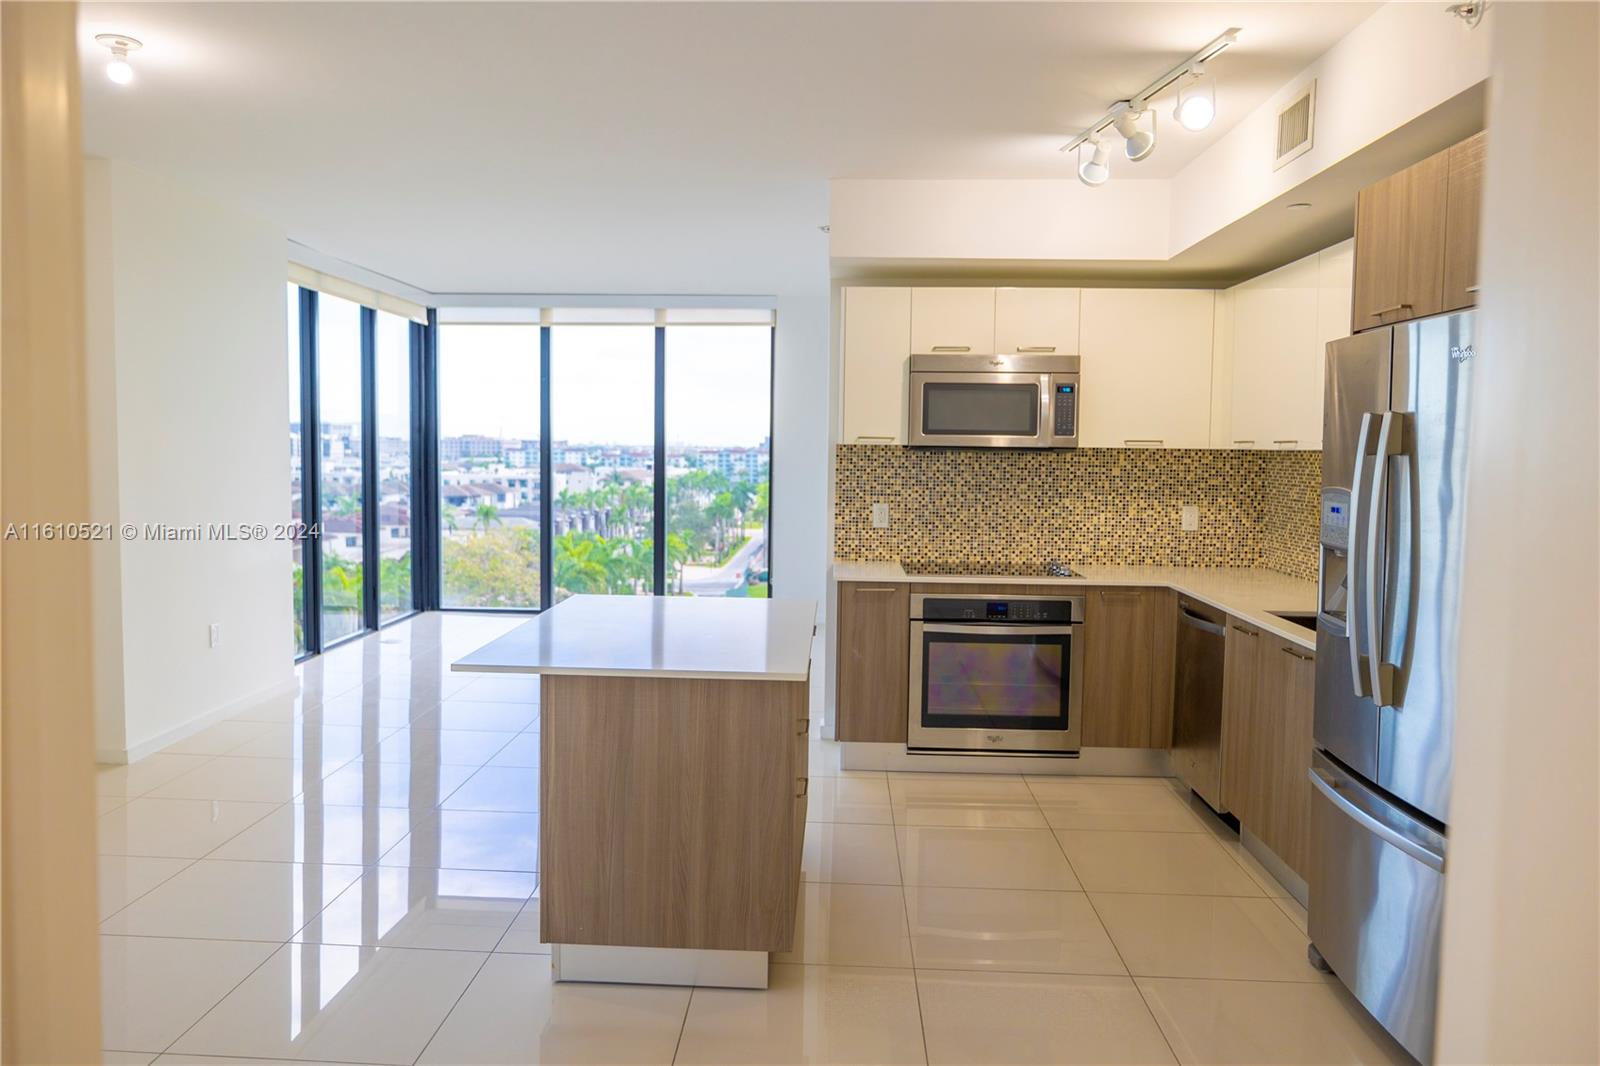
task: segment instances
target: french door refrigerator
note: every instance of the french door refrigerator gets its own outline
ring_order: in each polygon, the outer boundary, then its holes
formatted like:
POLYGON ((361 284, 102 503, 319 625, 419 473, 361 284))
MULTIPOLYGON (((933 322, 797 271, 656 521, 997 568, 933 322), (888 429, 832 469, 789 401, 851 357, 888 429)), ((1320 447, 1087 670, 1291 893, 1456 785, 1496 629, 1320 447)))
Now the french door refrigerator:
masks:
POLYGON ((1472 386, 1474 312, 1462 312, 1376 329, 1329 344, 1326 367, 1315 702, 1309 931, 1313 950, 1404 1047, 1423 1062, 1432 1054, 1451 773, 1467 435, 1472 386))

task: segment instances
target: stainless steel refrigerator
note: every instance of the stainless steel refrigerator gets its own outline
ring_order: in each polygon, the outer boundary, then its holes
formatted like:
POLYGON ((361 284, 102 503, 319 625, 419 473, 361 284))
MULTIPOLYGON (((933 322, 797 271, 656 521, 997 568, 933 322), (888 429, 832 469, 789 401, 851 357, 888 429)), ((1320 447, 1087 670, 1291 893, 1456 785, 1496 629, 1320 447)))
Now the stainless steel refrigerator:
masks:
POLYGON ((1327 351, 1320 530, 1321 550, 1315 698, 1309 932, 1313 949, 1383 1026, 1419 1060, 1431 1060, 1450 793, 1467 437, 1473 372, 1474 314, 1466 311, 1377 329, 1331 343, 1327 351))

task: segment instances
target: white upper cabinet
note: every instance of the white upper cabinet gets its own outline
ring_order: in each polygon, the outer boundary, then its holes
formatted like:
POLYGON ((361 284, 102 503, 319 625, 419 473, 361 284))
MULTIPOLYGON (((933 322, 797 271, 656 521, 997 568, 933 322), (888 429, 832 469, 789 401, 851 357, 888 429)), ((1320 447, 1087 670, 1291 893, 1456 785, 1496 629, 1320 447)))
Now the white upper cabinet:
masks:
POLYGON ((989 355, 995 353, 995 288, 919 287, 911 289, 911 352, 917 354, 962 354, 989 355))
POLYGON ((995 326, 994 352, 1000 354, 1045 354, 1068 355, 1078 353, 1080 332, 1080 290, 1065 288, 1000 288, 995 290, 994 309, 995 326))
POLYGON ((842 292, 843 347, 842 402, 840 439, 844 443, 905 444, 906 435, 907 363, 911 346, 912 292, 911 288, 870 287, 847 287, 842 292))
POLYGON ((1225 441, 1234 448, 1321 449, 1322 419, 1326 343, 1348 334, 1353 262, 1352 242, 1345 242, 1233 287, 1231 427, 1225 441))
POLYGON ((1081 296, 1081 445, 1097 447, 1134 447, 1205 448, 1210 442, 1211 381, 1214 294, 1211 290, 1083 289, 1081 296))

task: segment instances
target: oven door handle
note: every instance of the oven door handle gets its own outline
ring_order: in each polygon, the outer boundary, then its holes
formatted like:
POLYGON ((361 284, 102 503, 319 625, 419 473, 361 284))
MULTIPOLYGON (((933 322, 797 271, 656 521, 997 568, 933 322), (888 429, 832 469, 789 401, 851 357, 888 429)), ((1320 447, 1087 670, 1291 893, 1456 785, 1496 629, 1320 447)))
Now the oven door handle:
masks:
POLYGON ((926 633, 939 633, 963 635, 979 635, 992 636, 1000 634, 1009 634, 1019 636, 1048 635, 1073 635, 1082 624, 1025 625, 1005 623, 975 624, 926 623, 921 623, 921 632, 926 633))

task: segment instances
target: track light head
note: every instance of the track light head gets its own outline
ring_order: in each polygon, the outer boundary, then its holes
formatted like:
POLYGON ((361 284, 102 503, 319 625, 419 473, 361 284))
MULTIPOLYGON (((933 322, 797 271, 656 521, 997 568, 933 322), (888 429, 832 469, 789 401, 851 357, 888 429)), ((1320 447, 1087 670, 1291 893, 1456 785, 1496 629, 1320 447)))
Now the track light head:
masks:
POLYGON ((1203 65, 1197 63, 1179 82, 1177 102, 1174 111, 1174 116, 1183 127, 1193 132, 1198 132, 1208 128, 1216 114, 1214 79, 1205 72, 1203 65))
POLYGON ((1140 101, 1128 104, 1117 116, 1114 124, 1118 133, 1124 140, 1124 150, 1129 161, 1136 162, 1149 156, 1156 144, 1155 113, 1140 101), (1139 122, 1147 113, 1150 118, 1150 129, 1139 129, 1139 122))
POLYGON ((1080 162, 1077 175, 1084 184, 1092 187, 1102 185, 1109 179, 1108 148, 1097 134, 1086 143, 1093 146, 1089 159, 1080 162))

